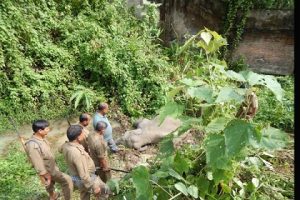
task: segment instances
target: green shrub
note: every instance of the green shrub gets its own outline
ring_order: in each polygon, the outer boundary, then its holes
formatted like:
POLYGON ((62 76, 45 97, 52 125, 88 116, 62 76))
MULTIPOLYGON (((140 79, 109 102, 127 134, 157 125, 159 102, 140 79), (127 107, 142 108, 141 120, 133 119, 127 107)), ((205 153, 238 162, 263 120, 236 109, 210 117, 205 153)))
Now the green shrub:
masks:
POLYGON ((257 94, 259 101, 259 109, 257 114, 254 119, 256 122, 269 123, 271 126, 282 129, 288 132, 294 132, 294 76, 287 76, 285 77, 279 77, 278 80, 281 84, 285 92, 284 99, 283 97, 282 104, 274 99, 274 95, 268 90, 259 90, 257 94))
POLYGON ((96 104, 96 99, 104 99, 104 95, 108 101, 116 101, 121 107, 125 113, 137 117, 143 113, 152 114, 163 102, 164 84, 168 77, 168 73, 171 69, 158 44, 158 36, 160 32, 158 25, 158 17, 154 4, 146 4, 140 19, 136 18, 133 11, 127 10, 124 0, 104 1, 87 0, 83 1, 63 1, 51 0, 47 1, 25 0, 2 0, 0 7, 0 90, 0 119, 0 131, 10 128, 6 115, 13 116, 18 123, 27 123, 37 118, 55 118, 65 116, 71 107, 69 100, 79 84, 93 93, 91 103, 96 104))
POLYGON ((25 152, 20 151, 21 145, 18 143, 12 143, 9 147, 7 151, 5 159, 0 158, 0 199, 40 199, 46 196, 46 192, 43 186, 42 186, 39 178, 27 159, 25 152))
POLYGON ((229 63, 229 67, 228 68, 236 72, 244 71, 249 69, 249 65, 246 63, 245 58, 246 57, 241 57, 236 60, 232 61, 229 63))

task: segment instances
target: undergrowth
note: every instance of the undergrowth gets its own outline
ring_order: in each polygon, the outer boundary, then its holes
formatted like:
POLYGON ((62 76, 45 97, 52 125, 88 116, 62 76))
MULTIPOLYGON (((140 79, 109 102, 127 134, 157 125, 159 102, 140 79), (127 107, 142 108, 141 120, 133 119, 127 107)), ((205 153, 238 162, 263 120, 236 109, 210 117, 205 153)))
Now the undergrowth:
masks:
POLYGON ((102 1, 95 1, 91 0, 79 1, 63 1, 51 0, 47 1, 25 0, 3 0, 0 6, 0 116, 0 132, 7 129, 11 128, 7 116, 13 117, 18 124, 29 123, 33 120, 39 118, 51 119, 65 116, 72 112, 73 104, 70 104, 70 97, 77 91, 78 109, 84 110, 85 105, 81 105, 80 99, 85 98, 89 111, 94 110, 100 101, 117 102, 125 114, 136 117, 145 114, 153 114, 163 103, 164 84, 168 78, 168 74, 172 69, 158 44, 159 33, 157 12, 154 5, 150 4, 145 5, 140 18, 136 18, 133 11, 126 8, 125 0, 102 1))

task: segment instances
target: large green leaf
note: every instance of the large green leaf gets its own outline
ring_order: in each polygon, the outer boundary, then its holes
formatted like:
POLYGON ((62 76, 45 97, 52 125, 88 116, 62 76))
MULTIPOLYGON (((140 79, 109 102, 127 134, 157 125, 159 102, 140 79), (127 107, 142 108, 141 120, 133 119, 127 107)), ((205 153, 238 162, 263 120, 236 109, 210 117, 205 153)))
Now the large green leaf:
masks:
POLYGON ((235 119, 230 122, 229 122, 227 126, 224 130, 225 136, 226 152, 227 152, 229 156, 237 156, 243 148, 247 146, 252 140, 260 142, 261 137, 260 133, 249 123, 245 121, 239 119, 235 119))
POLYGON ((144 166, 139 166, 135 168, 134 168, 132 172, 132 178, 134 186, 136 190, 136 199, 139 200, 149 200, 153 198, 153 194, 152 187, 149 180, 150 177, 147 168, 144 166))
POLYGON ((87 96, 89 95, 85 95, 85 101, 87 110, 89 110, 91 106, 91 102, 89 97, 87 96))
POLYGON ((176 130, 177 134, 176 136, 180 136, 181 135, 187 131, 194 126, 199 126, 197 127, 201 126, 202 118, 197 118, 186 116, 182 116, 178 118, 180 119, 182 123, 180 127, 176 130))
POLYGON ((167 104, 160 109, 159 113, 159 117, 160 123, 163 122, 166 117, 169 116, 176 118, 182 114, 183 113, 183 109, 184 109, 183 105, 178 104, 175 102, 167 102, 167 104))
POLYGON ((168 177, 169 175, 169 173, 164 171, 159 170, 157 171, 153 174, 151 175, 151 179, 156 182, 160 180, 159 179, 168 177))
POLYGON ((75 108, 75 110, 78 106, 80 102, 80 101, 84 95, 84 93, 85 92, 82 91, 78 92, 78 94, 75 99, 75 105, 74 103, 75 108))
POLYGON ((244 97, 237 92, 234 88, 228 87, 222 87, 220 91, 218 96, 215 102, 217 103, 226 102, 233 100, 237 101, 238 102, 242 102, 244 99, 244 97))
POLYGON ((211 88, 207 86, 202 86, 198 87, 191 87, 187 90, 187 94, 189 95, 193 98, 198 98, 198 99, 206 101, 208 103, 212 103, 213 101, 213 92, 212 88, 211 88))
POLYGON ((170 175, 175 178, 179 180, 181 180, 187 183, 189 182, 187 181, 179 174, 174 170, 171 168, 169 170, 169 175, 170 175))
POLYGON ((173 167, 176 171, 182 175, 184 172, 187 173, 190 167, 189 162, 190 161, 182 156, 182 155, 177 152, 175 157, 174 160, 173 167))
POLYGON ((170 135, 164 138, 159 144, 159 149, 160 153, 164 155, 165 156, 171 155, 174 152, 175 148, 174 150, 173 138, 173 134, 170 134, 170 135))
POLYGON ((281 149, 285 147, 288 141, 288 134, 278 129, 271 127, 267 127, 262 130, 262 137, 260 145, 260 147, 270 150, 274 150, 281 149))
POLYGON ((239 72, 251 86, 258 84, 261 80, 262 79, 262 75, 251 71, 243 71, 239 72))
POLYGON ((208 192, 209 187, 210 183, 210 182, 205 176, 201 175, 197 176, 199 177, 195 177, 196 181, 196 184, 199 190, 199 194, 200 192, 199 197, 200 195, 203 199, 208 192))
POLYGON ((281 86, 280 84, 274 76, 266 75, 264 75, 263 84, 264 85, 272 91, 275 95, 278 101, 282 101, 283 96, 284 92, 284 91, 281 86))
POLYGON ((185 86, 178 86, 180 87, 176 87, 169 91, 167 94, 168 99, 172 100, 184 87, 185 86))
POLYGON ((194 35, 187 40, 184 44, 185 45, 181 46, 177 52, 177 56, 178 56, 192 45, 194 40, 199 36, 202 31, 201 29, 196 35, 194 35))
POLYGON ((198 188, 196 186, 192 185, 190 186, 189 186, 187 190, 188 190, 188 192, 192 197, 197 198, 198 198, 198 188))
POLYGON ((284 91, 281 86, 280 84, 274 76, 268 75, 258 74, 254 72, 250 71, 241 71, 240 74, 244 76, 244 77, 248 82, 251 86, 258 85, 262 85, 266 87, 272 91, 275 95, 278 101, 282 101, 282 99, 284 91))
POLYGON ((160 157, 162 161, 160 165, 160 170, 167 172, 169 172, 170 166, 172 166, 174 161, 174 157, 176 156, 172 155, 166 156, 164 155, 160 156, 159 154, 159 158, 160 157))
POLYGON ((222 61, 217 63, 215 62, 210 62, 212 61, 208 62, 218 71, 224 74, 226 74, 225 67, 226 69, 227 65, 225 61, 224 62, 222 61))
POLYGON ((208 133, 217 133, 224 130, 225 127, 230 120, 229 118, 223 117, 219 117, 221 118, 216 118, 211 121, 205 128, 205 131, 208 133))
POLYGON ((225 139, 223 135, 217 134, 211 134, 207 136, 207 137, 204 144, 205 145, 206 155, 206 161, 208 165, 209 166, 213 168, 222 169, 226 169, 229 167, 230 161, 228 158, 228 157, 225 150, 225 139))
POLYGON ((208 45, 211 39, 212 39, 212 35, 208 32, 201 32, 200 36, 204 41, 207 45, 208 45))
POLYGON ((186 196, 188 196, 188 190, 186 186, 186 185, 181 182, 179 182, 174 185, 176 189, 182 193, 186 196))
POLYGON ((217 33, 217 32, 209 30, 210 29, 205 28, 205 30, 201 32, 201 36, 202 40, 197 43, 197 45, 205 50, 206 54, 213 53, 219 50, 219 48, 225 45, 227 45, 227 43, 226 39, 222 38, 222 36, 217 33), (211 36, 213 36, 213 39, 211 39, 211 36))
POLYGON ((193 86, 191 87, 195 86, 204 85, 205 83, 204 81, 200 80, 194 80, 189 78, 185 78, 181 80, 180 81, 180 82, 188 86, 193 86))
POLYGON ((243 77, 244 76, 231 70, 227 70, 225 75, 229 78, 236 81, 242 82, 246 82, 246 79, 243 77))
POLYGON ((214 183, 216 184, 220 184, 218 183, 225 181, 223 182, 227 182, 231 181, 235 174, 233 169, 229 169, 225 170, 221 169, 214 169, 213 171, 213 175, 214 183))

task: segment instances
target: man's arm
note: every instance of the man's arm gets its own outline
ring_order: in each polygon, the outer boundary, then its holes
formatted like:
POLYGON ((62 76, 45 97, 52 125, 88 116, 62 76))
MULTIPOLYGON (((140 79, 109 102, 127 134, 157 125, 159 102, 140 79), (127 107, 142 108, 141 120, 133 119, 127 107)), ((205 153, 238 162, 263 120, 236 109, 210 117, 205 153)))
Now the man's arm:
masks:
POLYGON ((87 164, 82 161, 75 158, 73 162, 77 170, 78 174, 78 175, 81 179, 85 188, 88 190, 92 189, 95 195, 96 195, 100 194, 101 190, 101 188, 100 187, 93 184, 93 180, 90 175, 88 171, 88 169, 87 164))
POLYGON ((46 170, 43 159, 40 153, 38 145, 36 144, 28 143, 30 144, 26 145, 28 154, 28 156, 30 159, 33 166, 37 172, 45 181, 46 185, 50 184, 51 180, 51 177, 47 170, 46 170))
POLYGON ((109 171, 108 166, 109 168, 106 154, 106 147, 98 143, 97 144, 95 147, 96 149, 97 158, 98 156, 100 168, 104 171, 108 171, 108 169, 109 171))
POLYGON ((108 163, 106 157, 101 157, 100 159, 99 157, 99 162, 100 168, 104 171, 109 171, 108 163))
POLYGON ((82 159, 77 159, 81 157, 82 156, 74 156, 73 159, 73 163, 78 173, 78 175, 82 181, 86 189, 90 189, 93 184, 92 180, 89 173, 87 165, 82 159))

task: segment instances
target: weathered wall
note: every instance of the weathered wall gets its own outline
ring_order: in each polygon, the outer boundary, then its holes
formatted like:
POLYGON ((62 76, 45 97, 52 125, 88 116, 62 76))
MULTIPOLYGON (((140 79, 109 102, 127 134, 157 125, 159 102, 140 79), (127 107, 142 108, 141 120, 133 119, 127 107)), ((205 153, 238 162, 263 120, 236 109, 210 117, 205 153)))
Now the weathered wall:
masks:
POLYGON ((195 34, 205 27, 206 27, 212 30, 219 31, 222 26, 223 18, 225 15, 225 5, 223 1, 217 0, 156 0, 156 2, 161 3, 160 10, 160 17, 162 26, 164 30, 162 38, 167 42, 177 39, 183 42, 188 35, 195 34))
MULTIPOLYGON (((242 39, 239 45, 233 53, 233 58, 236 59, 243 56, 248 65, 255 71, 263 73, 276 74, 292 74, 294 71, 294 12, 287 10, 255 10, 250 13, 242 39)), ((182 41, 190 35, 194 34, 205 27, 220 32, 222 27, 223 22, 226 15, 226 3, 222 0, 152 0, 152 2, 160 3, 160 13, 161 25, 163 29, 162 39, 167 43, 175 39, 182 41)), ((143 0, 127 0, 142 5, 143 0)))
POLYGON ((286 75, 294 73, 294 19, 292 11, 270 10, 253 10, 250 14, 249 18, 247 22, 243 38, 239 45, 234 52, 233 57, 235 60, 239 57, 244 57, 246 61, 254 71, 270 74, 286 75))

